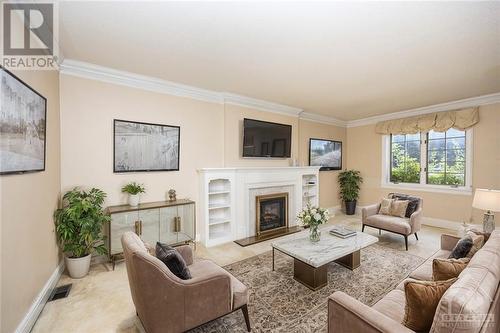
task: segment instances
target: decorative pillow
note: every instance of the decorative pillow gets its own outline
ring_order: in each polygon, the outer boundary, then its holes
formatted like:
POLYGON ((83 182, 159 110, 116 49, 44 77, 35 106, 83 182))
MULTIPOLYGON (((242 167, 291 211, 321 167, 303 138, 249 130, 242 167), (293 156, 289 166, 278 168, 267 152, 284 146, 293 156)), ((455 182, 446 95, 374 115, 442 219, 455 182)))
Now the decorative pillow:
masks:
POLYGON ((150 255, 155 256, 156 256, 156 252, 155 247, 148 243, 143 241, 143 243, 147 250, 150 255))
POLYGON ((470 258, 453 259, 449 259, 435 258, 432 263, 432 272, 434 281, 442 281, 458 277, 458 276, 466 267, 470 260, 470 258))
POLYGON ((391 213, 391 205, 394 200, 392 199, 387 199, 383 198, 381 203, 380 205, 379 214, 388 215, 392 214, 391 213))
POLYGON ((471 237, 469 236, 465 236, 457 242, 457 243, 450 254, 448 258, 451 259, 458 259, 466 257, 473 245, 473 242, 471 237))
POLYGON ((466 235, 470 236, 472 240, 473 244, 470 250, 467 254, 466 257, 468 258, 472 258, 475 253, 480 249, 481 249, 484 244, 484 237, 483 235, 479 235, 473 232, 469 231, 466 235))
POLYGON ((420 199, 416 197, 409 196, 405 194, 392 193, 391 192, 390 197, 397 200, 407 200, 409 201, 405 216, 406 217, 408 218, 416 211, 420 201, 420 199))
POLYGON ((389 215, 400 217, 405 217, 406 212, 409 202, 408 200, 393 200, 391 204, 391 209, 390 207, 391 214, 389 215))
POLYGON ((181 279, 186 280, 191 278, 191 274, 184 260, 180 254, 177 250, 163 243, 157 242, 156 245, 156 257, 162 261, 169 269, 171 272, 181 279))
POLYGON ((446 291, 457 279, 456 278, 443 281, 424 281, 410 280, 405 283, 404 290, 406 299, 405 312, 402 324, 412 330, 417 331, 429 331, 432 325, 436 310, 441 298, 446 291))
POLYGON ((469 230, 469 231, 477 235, 481 235, 485 238, 484 239, 485 244, 488 240, 491 234, 492 233, 487 233, 480 230, 474 229, 473 229, 469 230))

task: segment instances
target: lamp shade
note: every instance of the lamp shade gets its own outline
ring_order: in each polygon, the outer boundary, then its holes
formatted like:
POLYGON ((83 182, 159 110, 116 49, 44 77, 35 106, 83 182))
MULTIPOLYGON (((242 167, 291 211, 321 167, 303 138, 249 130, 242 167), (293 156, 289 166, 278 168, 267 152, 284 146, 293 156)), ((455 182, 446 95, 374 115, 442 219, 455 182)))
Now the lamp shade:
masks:
POLYGON ((488 210, 498 212, 500 211, 500 190, 476 189, 472 206, 475 208, 483 210, 488 210))

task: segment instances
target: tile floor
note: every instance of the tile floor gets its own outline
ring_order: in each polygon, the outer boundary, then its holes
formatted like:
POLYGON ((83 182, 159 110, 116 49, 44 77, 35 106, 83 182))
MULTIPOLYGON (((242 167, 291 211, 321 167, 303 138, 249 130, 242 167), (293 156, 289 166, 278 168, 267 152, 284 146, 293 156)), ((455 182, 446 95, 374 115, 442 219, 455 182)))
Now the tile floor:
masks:
MULTIPOLYGON (((117 263, 115 271, 110 264, 99 264, 92 266, 90 274, 82 279, 74 280, 64 274, 58 284, 74 283, 70 295, 66 298, 47 303, 32 331, 33 333, 84 332, 143 332, 142 326, 136 318, 134 306, 131 299, 125 266, 125 262, 117 263)), ((221 266, 227 265, 268 251, 273 240, 264 242, 245 247, 241 247, 233 242, 210 248, 206 248, 199 243, 196 248, 196 257, 211 259, 221 266)), ((433 254, 440 247, 440 234, 453 232, 449 230, 423 226, 417 241, 413 236, 409 238, 409 252, 418 256, 426 258, 433 254)), ((384 231, 378 236, 378 230, 367 227, 364 231, 380 238, 378 244, 403 251, 405 250, 403 237, 384 231)), ((361 230, 360 217, 339 214, 330 220, 328 224, 343 224, 357 230, 361 230)))

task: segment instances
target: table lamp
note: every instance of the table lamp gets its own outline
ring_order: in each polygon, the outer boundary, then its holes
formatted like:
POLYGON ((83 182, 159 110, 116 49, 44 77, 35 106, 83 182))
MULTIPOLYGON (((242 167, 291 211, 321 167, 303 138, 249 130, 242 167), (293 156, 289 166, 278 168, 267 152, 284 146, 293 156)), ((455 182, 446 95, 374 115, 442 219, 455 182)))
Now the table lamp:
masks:
POLYGON ((483 228, 484 232, 491 233, 495 228, 494 216, 492 212, 500 212, 500 190, 476 189, 474 197, 472 206, 477 209, 486 210, 483 221, 483 228))

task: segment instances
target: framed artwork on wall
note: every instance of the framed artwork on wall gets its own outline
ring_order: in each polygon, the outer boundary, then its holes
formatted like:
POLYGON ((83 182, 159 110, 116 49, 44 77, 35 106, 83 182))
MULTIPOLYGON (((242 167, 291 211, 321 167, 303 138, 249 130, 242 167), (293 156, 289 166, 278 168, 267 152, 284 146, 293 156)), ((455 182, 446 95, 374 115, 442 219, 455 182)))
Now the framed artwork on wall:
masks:
POLYGON ((12 73, 0 66, 0 171, 0 175, 45 171, 46 142, 46 131, 47 99, 40 94, 12 73))
POLYGON ((133 172, 166 171, 179 171, 180 142, 180 126, 165 125, 114 119, 114 173, 133 172))
POLYGON ((309 153, 309 166, 321 166, 320 171, 338 170, 342 170, 342 142, 338 141, 329 140, 323 139, 318 139, 310 138, 309 153))

